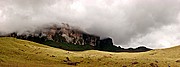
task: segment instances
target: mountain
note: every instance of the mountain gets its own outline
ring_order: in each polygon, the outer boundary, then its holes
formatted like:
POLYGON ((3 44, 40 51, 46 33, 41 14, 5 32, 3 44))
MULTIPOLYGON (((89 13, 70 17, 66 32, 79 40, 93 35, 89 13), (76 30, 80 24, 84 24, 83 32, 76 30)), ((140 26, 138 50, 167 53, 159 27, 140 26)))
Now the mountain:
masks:
POLYGON ((145 52, 130 53, 126 52, 107 52, 95 50, 81 51, 83 52, 75 51, 68 51, 51 47, 33 42, 25 40, 18 39, 9 37, 0 37, 0 62, 0 66, 3 67, 101 67, 99 66, 106 67, 179 67, 180 65, 180 54, 179 49, 180 51, 180 46, 164 49, 157 49, 145 52))
POLYGON ((111 38, 100 39, 100 37, 95 35, 89 34, 77 28, 71 26, 67 24, 63 23, 62 25, 54 25, 37 30, 33 32, 29 32, 29 31, 20 34, 15 32, 7 35, 5 36, 11 37, 15 37, 15 38, 27 40, 32 41, 43 44, 50 46, 67 50, 79 51, 86 50, 92 50, 90 49, 97 50, 107 51, 116 52, 140 52, 147 51, 151 50, 151 49, 144 47, 139 47, 136 49, 137 48, 126 49, 119 47, 115 46, 111 38))

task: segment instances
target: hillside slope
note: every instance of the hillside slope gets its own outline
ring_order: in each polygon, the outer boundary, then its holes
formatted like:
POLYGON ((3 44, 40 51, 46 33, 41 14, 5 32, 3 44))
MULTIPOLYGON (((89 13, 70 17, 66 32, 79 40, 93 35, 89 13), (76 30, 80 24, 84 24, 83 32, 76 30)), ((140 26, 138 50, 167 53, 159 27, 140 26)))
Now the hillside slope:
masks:
POLYGON ((69 67, 73 66, 80 67, 123 67, 143 67, 141 66, 148 67, 169 67, 167 66, 175 67, 179 67, 180 65, 180 46, 178 46, 166 49, 162 49, 154 50, 146 52, 136 53, 131 53, 121 52, 117 53, 113 52, 106 52, 93 50, 77 52, 69 51, 67 51, 51 47, 36 43, 24 40, 17 39, 13 38, 5 37, 1 37, 0 40, 0 66, 5 67, 10 67, 14 66, 23 67, 35 67, 33 66, 40 67, 45 67, 43 66, 50 67, 69 67), (69 59, 65 59, 68 57, 69 58, 71 62, 77 62, 77 65, 73 64, 68 64, 70 63, 66 61, 69 59))

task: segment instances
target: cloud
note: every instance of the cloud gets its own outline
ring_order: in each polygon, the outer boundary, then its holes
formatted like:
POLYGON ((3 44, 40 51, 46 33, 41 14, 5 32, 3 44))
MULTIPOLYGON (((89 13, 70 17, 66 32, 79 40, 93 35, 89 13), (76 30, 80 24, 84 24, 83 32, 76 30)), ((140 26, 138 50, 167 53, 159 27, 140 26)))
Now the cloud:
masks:
POLYGON ((177 28, 179 24, 178 15, 180 12, 180 1, 178 0, 147 0, 149 1, 141 0, 0 0, 0 31, 6 33, 14 32, 15 31, 22 32, 28 30, 35 30, 40 27, 44 26, 48 24, 59 24, 63 22, 69 23, 71 25, 80 27, 89 33, 101 36, 102 38, 107 37, 112 37, 116 45, 120 45, 124 47, 132 47, 140 45, 144 45, 153 48, 161 48, 175 46, 172 44, 177 44, 179 43, 177 39, 178 39, 179 34, 174 35, 170 34, 171 32, 175 33, 179 33, 177 28), (166 37, 162 39, 161 38, 161 37, 166 37), (173 39, 172 37, 177 37, 173 39), (171 30, 173 27, 173 31, 171 30))

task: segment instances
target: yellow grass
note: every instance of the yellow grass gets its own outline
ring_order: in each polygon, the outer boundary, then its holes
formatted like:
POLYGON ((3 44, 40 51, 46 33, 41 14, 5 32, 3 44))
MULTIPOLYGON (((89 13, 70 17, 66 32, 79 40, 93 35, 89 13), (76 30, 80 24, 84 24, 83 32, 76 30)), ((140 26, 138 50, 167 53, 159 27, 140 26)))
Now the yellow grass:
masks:
POLYGON ((175 62, 178 60, 180 60, 180 46, 178 46, 166 49, 162 49, 154 50, 146 52, 135 53, 117 52, 119 53, 111 52, 106 52, 94 50, 91 50, 79 52, 71 51, 67 51, 60 49, 51 47, 36 43, 24 40, 17 39, 15 38, 5 37, 1 37, 0 40, 0 67, 73 67, 71 66, 80 67, 125 67, 151 67, 155 66, 162 67, 169 67, 167 66, 176 67, 180 67, 180 62, 175 62), (81 62, 75 66, 76 65, 69 65, 62 60, 66 60, 66 57, 69 57, 70 60, 74 62, 81 62))

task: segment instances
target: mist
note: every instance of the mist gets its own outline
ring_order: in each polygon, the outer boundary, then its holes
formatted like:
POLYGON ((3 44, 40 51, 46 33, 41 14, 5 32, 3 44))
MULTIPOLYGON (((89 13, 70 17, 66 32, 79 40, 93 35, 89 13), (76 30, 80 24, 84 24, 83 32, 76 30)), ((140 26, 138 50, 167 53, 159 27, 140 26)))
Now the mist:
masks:
POLYGON ((151 48, 166 48, 175 46, 180 44, 180 8, 180 0, 125 0, 0 0, 0 32, 3 34, 14 32, 24 32, 28 30, 33 31, 40 28, 48 25, 55 24, 67 23, 73 26, 75 26, 79 27, 88 33, 100 36, 103 38, 109 37, 113 38, 114 42, 115 45, 125 47, 130 47, 145 46, 151 48))

